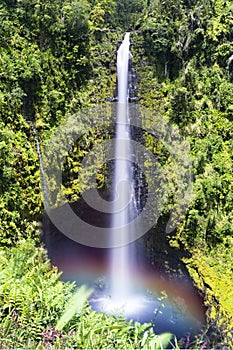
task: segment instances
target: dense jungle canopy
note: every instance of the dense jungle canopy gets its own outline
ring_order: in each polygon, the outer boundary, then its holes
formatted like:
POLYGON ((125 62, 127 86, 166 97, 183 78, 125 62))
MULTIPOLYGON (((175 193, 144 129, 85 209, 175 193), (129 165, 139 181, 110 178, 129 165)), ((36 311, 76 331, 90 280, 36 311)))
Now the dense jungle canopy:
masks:
MULTIPOLYGON (((230 0, 35 0, 1 0, 0 5, 0 247, 0 344, 2 348, 43 346, 54 343, 56 347, 97 348, 116 347, 123 348, 130 338, 134 347, 143 348, 139 335, 144 330, 138 329, 138 339, 125 321, 108 320, 107 316, 98 316, 88 309, 82 319, 87 330, 94 324, 107 324, 113 330, 108 335, 108 343, 94 335, 91 343, 85 343, 85 332, 77 339, 74 334, 74 324, 60 333, 53 328, 75 286, 61 282, 55 267, 51 269, 41 244, 40 222, 43 214, 43 208, 40 184, 40 167, 34 135, 33 126, 37 129, 41 145, 64 119, 82 108, 111 100, 116 90, 116 51, 126 31, 131 31, 131 50, 138 77, 138 95, 140 104, 162 115, 179 128, 182 135, 190 144, 190 154, 193 166, 193 182, 194 190, 191 204, 182 222, 170 239, 170 244, 177 249, 187 249, 192 255, 185 262, 195 283, 203 293, 208 310, 208 321, 215 325, 219 333, 216 343, 225 344, 231 348, 233 327, 233 94, 233 4, 230 0), (121 333, 119 343, 115 343, 117 328, 121 333)), ((71 165, 73 173, 77 173, 80 160, 92 144, 77 145, 78 155, 71 165)), ((80 184, 72 180, 67 188, 67 195, 72 201, 83 191, 80 184)), ((148 148, 158 156, 165 156, 157 143, 148 137, 148 148)), ((168 214, 173 204, 172 198, 164 213, 168 214)), ((91 138, 103 138, 97 131, 91 138)), ((82 326, 79 322, 78 332, 82 333, 82 326)))

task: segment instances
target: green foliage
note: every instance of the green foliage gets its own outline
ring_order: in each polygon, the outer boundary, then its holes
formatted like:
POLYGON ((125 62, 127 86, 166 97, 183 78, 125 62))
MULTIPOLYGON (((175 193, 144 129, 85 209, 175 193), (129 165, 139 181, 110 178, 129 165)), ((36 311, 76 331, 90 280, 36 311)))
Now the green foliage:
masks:
MULTIPOLYGON (((0 161, 0 209, 0 234, 1 244, 8 245, 17 242, 19 238, 30 236, 39 237, 36 229, 38 225, 35 220, 38 219, 41 212, 41 201, 39 177, 39 172, 36 164, 37 158, 26 136, 24 131, 15 131, 1 124, 0 161)), ((29 132, 29 127, 21 121, 21 125, 24 125, 24 130, 29 132)))
MULTIPOLYGON (((74 287, 60 283, 58 273, 50 270, 41 249, 37 250, 29 243, 22 243, 22 239, 27 237, 39 238, 37 227, 42 210, 39 181, 39 164, 33 134, 28 122, 36 123, 40 136, 44 140, 63 119, 81 107, 105 101, 113 96, 116 83, 116 48, 123 35, 120 30, 136 30, 131 34, 133 57, 140 78, 138 86, 141 103, 161 114, 179 127, 182 134, 190 142, 194 179, 194 194, 192 203, 178 234, 179 239, 189 248, 203 247, 203 254, 208 254, 208 264, 220 275, 230 276, 232 267, 226 257, 232 253, 232 221, 233 145, 232 141, 233 85, 233 59, 232 54, 233 8, 230 0, 203 1, 165 0, 137 1, 97 0, 44 0, 3 0, 0 5, 0 220, 0 237, 2 246, 18 245, 19 248, 3 249, 0 256, 2 267, 0 274, 1 284, 1 347, 32 347, 41 346, 93 348, 125 347, 156 347, 167 335, 155 337, 152 331, 145 333, 143 326, 130 324, 96 313, 85 305, 80 314, 75 316, 59 331, 54 328, 74 287)), ((82 184, 77 181, 81 161, 95 141, 103 140, 103 131, 96 130, 74 146, 73 155, 68 154, 64 167, 64 186, 68 200, 75 200, 88 183, 84 178, 82 184)), ((167 155, 162 147, 147 136, 148 147, 165 162, 167 155)), ((103 185, 103 171, 99 176, 99 183, 103 185)), ((214 286, 217 295, 221 300, 219 289, 214 286)), ((173 178, 171 169, 167 179, 173 178)), ((166 212, 172 206, 169 202, 166 212)), ((224 283, 220 285, 224 291, 224 283)))
POLYGON ((85 303, 93 292, 92 288, 88 290, 86 286, 82 286, 73 296, 69 301, 68 305, 65 308, 64 312, 61 317, 58 321, 56 325, 55 329, 60 330, 62 330, 66 325, 74 316, 75 315, 80 315, 85 303))
MULTIPOLYGON (((150 2, 146 15, 142 19, 142 34, 144 39, 143 48, 145 57, 136 63, 141 79, 139 86, 139 93, 143 104, 168 117, 170 121, 178 125, 183 135, 190 143, 193 162, 194 184, 194 193, 192 205, 186 217, 182 232, 184 238, 191 244, 205 244, 212 247, 223 241, 225 237, 232 235, 232 207, 231 203, 232 191, 232 149, 231 142, 233 130, 232 125, 232 95, 231 66, 228 59, 231 55, 229 38, 233 32, 229 25, 232 19, 232 6, 229 0, 225 3, 220 0, 211 5, 210 2, 201 3, 197 1, 193 3, 166 1, 150 2), (175 9, 170 12, 167 7, 175 9)), ((136 35, 132 38, 137 41, 136 35)))
POLYGON ((142 349, 147 350, 145 349, 155 350, 159 350, 166 349, 170 342, 173 336, 169 333, 164 333, 159 335, 155 335, 152 339, 148 341, 147 337, 147 333, 145 331, 144 336, 145 339, 146 343, 145 345, 143 340, 142 343, 142 349))
POLYGON ((1 264, 0 279, 0 308, 1 312, 0 321, 0 329, 3 334, 1 337, 1 347, 23 347, 28 338, 35 342, 46 326, 52 324, 57 321, 59 312, 61 311, 66 301, 71 295, 74 285, 65 284, 59 280, 59 275, 56 268, 51 269, 49 262, 46 258, 45 251, 41 248, 36 248, 32 242, 28 241, 19 241, 17 248, 5 248, 1 250, 0 259, 1 264))
POLYGON ((138 23, 140 19, 146 8, 147 2, 146 0, 117 0, 117 12, 118 22, 123 31, 128 31, 136 29, 138 27, 139 23, 138 23))
MULTIPOLYGON (((173 123, 179 126, 180 131, 190 144, 193 167, 193 195, 192 202, 184 220, 176 232, 177 246, 184 245, 191 255, 190 261, 192 276, 199 287, 206 294, 209 322, 217 322, 221 330, 222 339, 223 343, 232 344, 232 314, 232 268, 231 264, 232 248, 233 221, 232 214, 233 153, 232 142, 233 131, 232 122, 232 91, 233 85, 232 66, 233 62, 232 51, 232 31, 233 9, 231 1, 172 1, 161 0, 149 2, 146 14, 142 17, 141 24, 143 42, 134 35, 134 54, 141 53, 137 59, 137 70, 141 79, 138 86, 141 102, 159 114, 163 114, 173 123), (220 319, 224 313, 224 325, 220 319)), ((161 154, 161 149, 153 147, 158 158, 161 154)))
POLYGON ((90 71, 90 66, 88 58, 89 42, 89 28, 88 24, 89 12, 89 5, 85 0, 66 2, 58 0, 54 2, 46 1, 42 3, 23 1, 17 2, 17 6, 7 7, 2 4, 2 12, 0 12, 2 29, 1 34, 5 43, 1 48, 1 68, 4 79, 1 83, 2 93, 7 95, 8 89, 12 89, 9 83, 13 82, 13 90, 18 92, 17 111, 13 110, 11 112, 14 119, 17 112, 32 120, 35 120, 35 114, 51 125, 57 122, 66 111, 75 91, 85 82, 90 71), (11 23, 13 26, 11 31, 5 30, 11 23))
MULTIPOLYGON (((31 122, 36 123, 39 133, 45 135, 50 133, 52 128, 60 123, 63 118, 69 113, 73 113, 81 106, 85 105, 111 97, 116 77, 114 49, 119 35, 115 33, 103 33, 100 38, 90 32, 90 4, 84 0, 63 1, 59 0, 42 2, 21 0, 13 2, 5 1, 0 4, 0 35, 1 39, 0 54, 0 123, 1 127, 0 174, 0 196, 1 200, 0 229, 1 244, 6 245, 16 244, 19 238, 33 236, 38 238, 37 221, 42 213, 42 204, 40 190, 39 160, 36 154, 36 147, 31 122), (93 76, 88 85, 86 83, 93 71, 93 76), (105 54, 112 51, 111 56, 105 54)), ((102 4, 106 12, 105 20, 107 21, 114 8, 114 2, 107 1, 102 4)))
POLYGON ((100 30, 105 29, 108 27, 113 27, 116 22, 116 1, 112 0, 103 0, 99 1, 93 0, 91 2, 92 8, 90 14, 90 29, 93 30, 100 30))
POLYGON ((56 268, 50 268, 50 264, 46 257, 44 249, 35 247, 31 241, 20 241, 18 248, 3 248, 0 252, 0 332, 1 336, 0 345, 2 349, 13 348, 51 348, 55 349, 74 348, 84 349, 95 348, 123 348, 132 349, 151 348, 162 349, 171 339, 171 334, 164 334, 155 336, 150 324, 140 325, 139 323, 127 322, 121 317, 110 317, 104 314, 93 311, 87 304, 87 299, 92 291, 83 286, 76 290, 75 285, 62 282, 56 268))

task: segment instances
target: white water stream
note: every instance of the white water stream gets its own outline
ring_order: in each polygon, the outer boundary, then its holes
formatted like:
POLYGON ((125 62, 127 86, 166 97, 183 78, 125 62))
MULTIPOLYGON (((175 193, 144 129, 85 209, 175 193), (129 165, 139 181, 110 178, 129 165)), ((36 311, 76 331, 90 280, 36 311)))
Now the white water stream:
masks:
MULTIPOLYGON (((118 90, 117 120, 116 124, 115 143, 115 162, 113 180, 113 189, 115 197, 115 203, 114 212, 112 216, 112 222, 111 226, 114 228, 119 228, 119 236, 128 238, 131 233, 127 224, 132 216, 130 212, 136 210, 135 201, 133 165, 130 160, 132 156, 130 128, 128 105, 128 71, 130 51, 129 50, 130 42, 129 38, 130 34, 126 32, 124 40, 119 49, 117 55, 117 68, 118 90)), ((132 254, 131 249, 128 244, 123 247, 114 248, 111 253, 110 270, 110 283, 111 297, 113 304, 121 305, 125 303, 131 293, 131 263, 132 254)), ((115 244, 113 236, 113 246, 115 244)))

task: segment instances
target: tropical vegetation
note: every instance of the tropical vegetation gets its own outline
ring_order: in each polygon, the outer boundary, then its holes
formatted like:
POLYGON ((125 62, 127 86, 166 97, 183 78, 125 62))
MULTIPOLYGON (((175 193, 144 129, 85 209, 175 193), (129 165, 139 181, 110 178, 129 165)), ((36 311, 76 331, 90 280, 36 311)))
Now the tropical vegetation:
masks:
MULTIPOLYGON (((186 249, 190 254, 184 261, 196 285, 203 294, 208 310, 207 316, 209 324, 213 323, 220 337, 208 346, 232 346, 233 322, 232 300, 233 296, 233 135, 233 6, 231 0, 128 0, 2 0, 0 4, 0 249, 0 347, 5 348, 126 348, 161 348, 170 342, 170 335, 155 336, 149 325, 141 325, 94 312, 88 305, 87 300, 90 291, 84 287, 77 290, 75 283, 63 283, 55 266, 51 266, 41 243, 40 224, 43 212, 40 182, 40 168, 35 139, 35 127, 42 147, 53 131, 68 116, 83 108, 97 103, 102 104, 112 100, 116 87, 116 50, 126 30, 131 32, 131 50, 138 77, 138 102, 178 127, 183 138, 189 143, 193 177, 193 197, 188 210, 177 230, 170 235, 169 242, 176 250, 186 249), (78 300, 75 315, 69 312, 71 299, 78 300)), ((102 140, 106 136, 104 131, 96 130, 88 136, 92 139, 75 146, 75 158, 68 156, 66 167, 67 180, 65 185, 69 199, 75 199, 82 189, 80 184, 78 188, 68 174, 78 175, 78 167, 82 158, 91 148, 94 139, 102 140)), ((166 157, 166 153, 156 140, 147 145, 157 156, 166 157)), ((190 348, 198 347, 204 349, 205 343, 201 336, 190 348)), ((175 197, 171 197, 164 214, 168 214, 175 197)), ((101 176, 100 185, 104 182, 101 176)))

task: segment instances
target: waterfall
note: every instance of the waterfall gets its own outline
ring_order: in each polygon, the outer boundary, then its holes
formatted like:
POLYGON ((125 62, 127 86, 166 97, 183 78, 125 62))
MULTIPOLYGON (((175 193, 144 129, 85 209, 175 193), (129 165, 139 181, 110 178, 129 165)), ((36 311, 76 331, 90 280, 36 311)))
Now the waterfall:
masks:
MULTIPOLYGON (((115 143, 114 147, 115 157, 115 161, 113 179, 113 184, 114 200, 113 204, 114 212, 112 216, 112 222, 111 226, 118 229, 118 234, 122 237, 127 237, 132 234, 127 226, 127 224, 132 216, 132 211, 136 211, 134 185, 133 166, 129 156, 132 156, 132 151, 130 143, 131 138, 130 131, 128 99, 128 72, 130 52, 129 50, 130 42, 129 38, 130 34, 126 32, 124 40, 119 49, 117 55, 117 69, 118 91, 117 118, 116 122, 115 143)), ((131 263, 132 254, 130 246, 127 245, 112 249, 111 255, 110 270, 111 295, 113 303, 124 303, 130 294, 131 290, 131 263)), ((113 238, 113 246, 114 244, 114 236, 113 238)))

